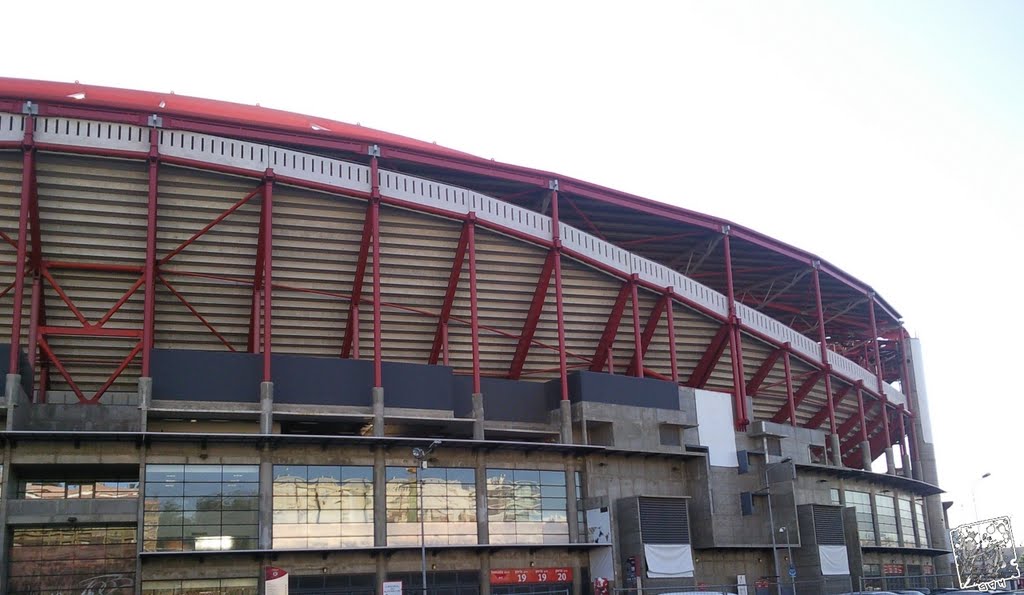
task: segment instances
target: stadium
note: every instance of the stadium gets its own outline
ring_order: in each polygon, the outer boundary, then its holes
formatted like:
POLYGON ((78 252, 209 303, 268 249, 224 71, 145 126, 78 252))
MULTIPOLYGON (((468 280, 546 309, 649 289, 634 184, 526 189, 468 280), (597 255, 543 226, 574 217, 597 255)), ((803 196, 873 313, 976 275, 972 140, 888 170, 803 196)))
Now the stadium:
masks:
POLYGON ((740 593, 834 593, 873 588, 950 586, 949 543, 937 479, 919 342, 904 331, 900 314, 869 285, 808 252, 731 222, 553 173, 504 164, 417 140, 321 118, 191 97, 81 85, 0 78, 0 333, 6 360, 0 531, 4 593, 264 593, 289 584, 291 593, 373 593, 398 580, 406 593, 495 593, 592 593, 595 578, 648 594, 697 588, 740 593))

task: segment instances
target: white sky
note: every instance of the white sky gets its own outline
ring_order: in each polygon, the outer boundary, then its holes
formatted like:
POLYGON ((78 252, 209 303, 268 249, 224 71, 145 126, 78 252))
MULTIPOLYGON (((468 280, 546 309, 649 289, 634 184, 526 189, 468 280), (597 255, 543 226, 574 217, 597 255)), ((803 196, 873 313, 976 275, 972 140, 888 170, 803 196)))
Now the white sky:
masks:
POLYGON ((916 2, 506 2, 225 3, 180 1, 168 3, 9 3, 4 9, 5 76, 81 82, 201 96, 296 111, 374 127, 512 163, 542 168, 730 219, 817 254, 873 286, 905 316, 908 328, 922 339, 942 486, 957 503, 951 510, 952 525, 974 520, 973 490, 980 518, 1014 513, 1018 543, 1024 543, 1024 516, 1018 455, 1024 410, 1015 342, 1024 335, 1019 257, 1024 166, 1024 2, 916 2))

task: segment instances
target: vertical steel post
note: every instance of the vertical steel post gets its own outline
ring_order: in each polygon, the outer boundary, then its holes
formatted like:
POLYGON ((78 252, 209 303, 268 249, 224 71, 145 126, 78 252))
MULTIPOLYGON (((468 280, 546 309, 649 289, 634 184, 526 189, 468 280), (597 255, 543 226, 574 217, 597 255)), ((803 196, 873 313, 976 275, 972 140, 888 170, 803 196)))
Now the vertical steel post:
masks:
MULTIPOLYGON (((868 436, 866 416, 863 398, 862 384, 858 383, 856 391, 861 439, 864 443, 869 440, 868 436)), ((865 456, 870 456, 870 453, 865 453, 865 456)))
POLYGON ((268 169, 265 175, 263 193, 263 231, 263 332, 263 382, 271 382, 272 332, 272 228, 272 201, 274 177, 273 171, 268 169))
POLYGON ((33 278, 32 287, 30 313, 30 324, 27 348, 27 353, 29 368, 34 370, 37 358, 37 343, 41 311, 42 293, 42 289, 40 277, 37 273, 33 278))
POLYGON ((795 397, 793 387, 790 353, 791 344, 787 343, 783 346, 785 350, 783 355, 785 382, 787 397, 787 404, 791 426, 796 427, 797 423, 795 397))
POLYGON ((634 358, 633 367, 635 376, 640 378, 644 377, 643 364, 643 347, 640 326, 640 318, 638 298, 638 275, 634 274, 630 282, 632 309, 632 316, 634 340, 634 358))
POLYGON ((740 343, 741 337, 736 310, 733 272, 731 259, 730 230, 729 226, 722 227, 726 276, 728 308, 730 331, 730 353, 732 362, 734 389, 734 416, 735 426, 738 431, 745 430, 749 422, 746 409, 747 403, 745 391, 745 375, 743 367, 742 351, 740 343))
POLYGON ((837 428, 831 385, 831 367, 828 360, 828 352, 827 335, 825 327, 819 272, 820 263, 815 262, 812 271, 812 275, 816 306, 821 356, 821 362, 825 373, 824 377, 830 427, 830 432, 835 435, 837 428))
POLYGON ((383 388, 382 375, 381 283, 381 273, 380 264, 381 256, 379 219, 380 215, 380 195, 378 161, 377 155, 372 155, 371 160, 371 199, 371 212, 371 239, 373 247, 372 281, 373 305, 374 376, 374 388, 383 388))
POLYGON ((871 341, 875 362, 874 368, 877 379, 877 389, 880 396, 884 401, 885 397, 883 371, 878 340, 878 333, 875 310, 875 300, 874 293, 868 293, 869 301, 869 319, 870 329, 872 334, 871 341))
POLYGON ((150 127, 150 148, 148 158, 148 191, 146 245, 146 259, 144 267, 144 305, 142 367, 141 373, 142 377, 151 377, 151 352, 154 346, 155 322, 155 280, 158 194, 159 152, 159 130, 155 127, 150 127))
POLYGON ((667 292, 668 302, 666 308, 666 316, 668 328, 668 339, 671 373, 672 381, 677 384, 679 383, 679 374, 677 358, 677 350, 674 324, 673 307, 674 305, 672 295, 674 292, 674 287, 668 287, 667 292))
POLYGON ((473 377, 473 394, 481 394, 481 377, 478 308, 478 295, 476 261, 475 237, 476 219, 475 213, 470 212, 467 222, 467 236, 469 264, 469 279, 472 359, 473 377))
MULTIPOLYGON (((32 199, 32 182, 35 165, 34 120, 31 114, 26 114, 23 142, 23 168, 22 172, 18 232, 15 267, 15 283, 13 293, 12 319, 9 366, 9 374, 20 374, 20 345, 26 257, 27 249, 29 212, 32 199)), ((40 250, 36 245, 35 250, 40 250)))
POLYGON ((561 400, 568 401, 569 397, 568 392, 566 347, 564 313, 564 304, 562 282, 561 259, 561 249, 560 228, 558 206, 558 185, 556 180, 551 180, 550 185, 551 192, 552 226, 552 248, 555 252, 554 267, 558 345, 560 378, 561 382, 561 400))

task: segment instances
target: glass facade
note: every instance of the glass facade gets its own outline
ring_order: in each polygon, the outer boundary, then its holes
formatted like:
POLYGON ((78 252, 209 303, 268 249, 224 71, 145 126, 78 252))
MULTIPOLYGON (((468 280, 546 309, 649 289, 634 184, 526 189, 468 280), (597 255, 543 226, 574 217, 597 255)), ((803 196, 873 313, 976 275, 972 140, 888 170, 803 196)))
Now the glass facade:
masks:
POLYGON ((899 542, 894 497, 882 494, 875 494, 875 504, 878 523, 879 539, 879 545, 884 546, 900 546, 899 542))
POLYGON ((856 510, 856 514, 859 534, 862 545, 875 545, 876 540, 870 494, 863 492, 851 491, 847 490, 846 493, 847 506, 853 506, 856 510))
POLYGON ((549 471, 514 469, 487 469, 488 526, 491 543, 565 543, 569 541, 566 476, 565 471, 549 471))
POLYGON ((5 592, 11 595, 48 595, 52 593, 102 593, 112 595, 130 595, 134 594, 136 558, 136 528, 132 526, 65 526, 50 527, 14 528, 11 532, 11 544, 9 552, 9 581, 5 592))
POLYGON ((917 547, 917 542, 915 536, 912 508, 912 504, 910 500, 902 497, 897 499, 898 510, 899 514, 899 523, 902 536, 902 545, 905 547, 917 547))
POLYGON ((258 590, 257 580, 252 578, 228 578, 224 579, 195 579, 143 581, 141 587, 141 592, 146 595, 256 595, 258 590))
POLYGON ((146 467, 144 534, 143 550, 148 551, 255 550, 258 546, 258 509, 259 465, 198 465, 150 465, 146 467))
POLYGON ((120 480, 23 480, 18 482, 18 489, 17 498, 22 499, 94 499, 138 498, 139 493, 139 482, 135 480, 126 481, 120 480))
POLYGON ((333 548, 367 546, 373 546, 373 466, 311 466, 275 465, 273 469, 273 549, 302 548, 333 548))
POLYGON ((927 526, 925 520, 924 505, 924 501, 923 497, 914 497, 914 515, 918 533, 917 534, 917 547, 928 547, 927 530, 927 526))
MULTIPOLYGON (((420 469, 420 477, 422 486, 423 532, 427 544, 438 545, 477 544, 476 492, 474 468, 437 468, 420 469)), ((419 515, 420 505, 420 488, 416 483, 416 467, 386 467, 387 542, 388 546, 401 545, 419 545, 421 528, 419 515)))

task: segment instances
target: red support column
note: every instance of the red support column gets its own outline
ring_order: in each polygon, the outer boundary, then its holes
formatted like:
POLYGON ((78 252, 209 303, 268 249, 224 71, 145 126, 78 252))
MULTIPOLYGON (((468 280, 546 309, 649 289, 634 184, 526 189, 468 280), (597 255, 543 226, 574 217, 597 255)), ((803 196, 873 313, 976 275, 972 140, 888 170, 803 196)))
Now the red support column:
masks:
POLYGON ((901 392, 906 396, 906 408, 911 411, 910 405, 911 401, 911 378, 908 365, 909 355, 908 336, 905 330, 901 327, 899 331, 899 340, 901 371, 901 392))
POLYGON ((561 383, 561 401, 568 401, 569 397, 568 392, 566 346, 564 316, 564 303, 562 283, 560 226, 558 211, 558 185, 557 180, 551 180, 549 185, 551 190, 552 228, 552 248, 556 253, 554 264, 554 273, 556 300, 556 312, 560 377, 561 383))
POLYGON ((795 398, 793 386, 790 353, 790 344, 786 343, 784 347, 785 350, 783 356, 785 380, 787 395, 787 408, 791 426, 795 427, 797 424, 795 398))
POLYGON ((736 312, 733 270, 731 259, 730 229, 727 225, 722 228, 726 275, 730 333, 730 352, 732 361, 734 392, 734 414, 735 426, 738 431, 745 430, 750 421, 747 416, 746 405, 747 407, 745 371, 744 373, 739 321, 736 312))
POLYGON ((428 361, 430 365, 435 365, 440 357, 443 344, 443 335, 448 324, 455 299, 467 250, 471 244, 470 235, 476 233, 472 229, 475 225, 475 214, 470 213, 470 217, 464 222, 453 260, 446 291, 438 317, 438 322, 428 361))
POLYGON ((828 353, 827 334, 825 328, 824 316, 819 273, 820 263, 815 262, 812 272, 812 276, 815 296, 821 357, 824 373, 826 400, 828 407, 828 416, 830 427, 830 433, 835 434, 837 430, 837 426, 832 398, 831 373, 831 367, 828 361, 828 353))
POLYGON ((382 377, 382 348, 381 341, 382 337, 381 320, 381 276, 380 263, 381 257, 379 219, 380 205, 380 196, 378 162, 378 158, 375 154, 371 159, 371 201, 370 205, 371 227, 371 239, 373 247, 372 286, 374 312, 373 317, 374 363, 374 388, 383 388, 382 377))
POLYGON ((30 325, 28 337, 27 354, 30 369, 34 370, 37 359, 37 347, 38 331, 40 324, 42 297, 42 288, 40 278, 38 274, 33 277, 31 298, 30 315, 30 325))
POLYGON ((263 382, 272 382, 271 369, 272 344, 272 205, 274 174, 272 170, 268 169, 265 174, 263 190, 262 244, 263 256, 263 382))
POLYGON ((666 296, 667 300, 666 307, 666 319, 668 327, 668 338, 671 375, 672 381, 677 384, 679 383, 679 376, 674 321, 673 310, 674 302, 671 296, 674 292, 674 287, 669 287, 666 291, 666 296))
POLYGON ((469 262, 469 279, 471 326, 472 365, 473 371, 473 394, 481 393, 481 376, 480 355, 479 336, 477 275, 475 241, 476 215, 471 212, 466 224, 469 262))
POLYGON ((872 333, 871 342, 875 363, 874 367, 877 380, 877 389, 880 396, 884 399, 885 397, 883 372, 878 339, 878 331, 876 322, 874 293, 868 293, 869 315, 869 320, 871 335, 872 333))
POLYGON ((143 329, 142 364, 141 377, 151 377, 151 352, 154 345, 155 323, 155 279, 157 224, 159 156, 159 132, 157 128, 150 127, 150 149, 148 159, 148 190, 147 213, 146 258, 144 268, 144 312, 143 329))
MULTIPOLYGON (((13 297, 11 338, 10 345, 9 374, 20 374, 20 343, 26 260, 28 248, 28 227, 33 190, 32 185, 35 167, 34 120, 31 114, 26 114, 23 144, 23 167, 21 185, 20 207, 18 225, 17 252, 15 267, 15 281, 13 297)), ((39 253, 39 247, 35 246, 34 251, 39 253)))
MULTIPOLYGON (((861 439, 864 443, 868 441, 867 421, 866 416, 863 397, 863 384, 858 383, 856 395, 857 395, 858 411, 861 439)), ((870 453, 865 453, 865 456, 870 456, 870 453)))
POLYGON ((520 378, 527 357, 541 316, 546 299, 551 278, 555 268, 555 262, 559 253, 552 248, 547 256, 536 286, 529 310, 520 335, 515 354, 509 369, 508 378, 515 380, 520 378))
POLYGON ((641 378, 644 376, 643 367, 643 361, 644 349, 640 326, 640 318, 638 298, 638 276, 634 274, 630 283, 631 289, 632 314, 634 341, 635 348, 633 365, 634 375, 641 378))

